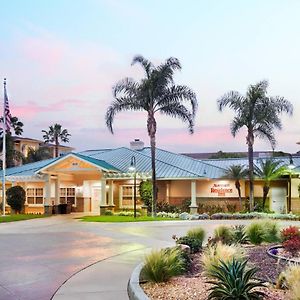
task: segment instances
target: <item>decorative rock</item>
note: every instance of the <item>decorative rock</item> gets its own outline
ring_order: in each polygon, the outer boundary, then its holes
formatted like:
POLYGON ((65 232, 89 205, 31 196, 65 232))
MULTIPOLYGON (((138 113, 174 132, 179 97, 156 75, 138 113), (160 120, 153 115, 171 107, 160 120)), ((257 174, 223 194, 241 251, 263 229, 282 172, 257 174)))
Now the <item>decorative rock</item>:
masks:
POLYGON ((189 220, 190 216, 187 212, 184 212, 180 214, 179 217, 180 219, 185 220, 189 220))

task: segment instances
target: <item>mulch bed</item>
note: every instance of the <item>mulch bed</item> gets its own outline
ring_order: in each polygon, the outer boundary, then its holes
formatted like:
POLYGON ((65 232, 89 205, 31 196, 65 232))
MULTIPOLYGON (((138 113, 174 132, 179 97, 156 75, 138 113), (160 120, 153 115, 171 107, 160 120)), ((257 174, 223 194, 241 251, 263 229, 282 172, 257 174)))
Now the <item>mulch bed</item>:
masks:
MULTIPOLYGON (((141 285, 148 297, 154 300, 207 300, 209 293, 208 289, 212 286, 205 282, 209 279, 203 274, 202 266, 200 261, 201 253, 197 253, 192 256, 192 260, 193 262, 190 270, 186 275, 173 278, 168 282, 164 283, 145 283, 141 285)), ((267 254, 266 250, 270 247, 270 245, 264 246, 246 247, 246 249, 250 264, 259 268, 257 275, 258 278, 268 282, 275 282, 278 276, 285 266, 285 262, 278 262, 267 254)), ((288 298, 287 291, 275 290, 270 283, 269 288, 263 288, 262 290, 265 294, 264 299, 273 300, 284 300, 288 298)))

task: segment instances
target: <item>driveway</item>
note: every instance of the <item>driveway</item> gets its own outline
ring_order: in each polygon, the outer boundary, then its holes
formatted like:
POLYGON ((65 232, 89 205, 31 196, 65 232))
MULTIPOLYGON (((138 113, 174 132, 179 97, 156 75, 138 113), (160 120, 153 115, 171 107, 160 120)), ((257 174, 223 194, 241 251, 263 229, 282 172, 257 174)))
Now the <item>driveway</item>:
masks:
POLYGON ((128 278, 133 268, 151 247, 158 248, 173 245, 172 234, 183 235, 190 227, 202 225, 209 234, 220 224, 245 224, 249 221, 176 221, 133 223, 95 223, 81 222, 72 215, 65 216, 55 216, 48 218, 0 224, 0 300, 49 300, 53 296, 54 300, 79 299, 85 299, 89 300, 96 299, 126 299, 126 286, 128 278))

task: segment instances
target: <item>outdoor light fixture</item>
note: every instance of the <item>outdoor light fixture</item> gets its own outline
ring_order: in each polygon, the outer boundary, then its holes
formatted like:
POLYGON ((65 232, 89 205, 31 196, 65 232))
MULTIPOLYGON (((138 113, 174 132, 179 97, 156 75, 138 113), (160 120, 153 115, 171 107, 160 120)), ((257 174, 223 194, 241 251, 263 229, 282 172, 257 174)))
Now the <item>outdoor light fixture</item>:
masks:
POLYGON ((289 161, 290 159, 289 163, 288 168, 291 170, 295 168, 294 161, 293 163, 293 158, 291 154, 289 154, 289 161))
POLYGON ((289 212, 291 208, 291 189, 292 181, 291 183, 292 175, 292 171, 296 166, 294 164, 292 154, 289 154, 289 162, 288 169, 290 170, 289 174, 288 191, 288 199, 287 208, 287 212, 289 212))
POLYGON ((134 218, 136 218, 136 204, 137 200, 136 189, 136 160, 135 156, 132 156, 131 159, 130 168, 129 166, 129 171, 133 172, 134 178, 134 218))

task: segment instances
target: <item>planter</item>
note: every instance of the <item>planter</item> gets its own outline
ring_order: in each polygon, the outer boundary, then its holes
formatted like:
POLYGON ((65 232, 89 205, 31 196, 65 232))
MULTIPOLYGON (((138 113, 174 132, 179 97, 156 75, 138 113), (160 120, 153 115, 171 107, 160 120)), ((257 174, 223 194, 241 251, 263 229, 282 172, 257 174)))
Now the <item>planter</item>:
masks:
POLYGON ((133 271, 128 282, 127 290, 128 294, 130 300, 150 300, 148 296, 145 294, 143 290, 140 286, 140 273, 143 267, 143 263, 140 263, 133 271))
POLYGON ((284 257, 279 255, 276 255, 270 252, 273 250, 281 249, 284 247, 280 245, 278 245, 276 246, 271 247, 267 250, 267 254, 271 257, 277 260, 280 260, 288 263, 299 264, 300 264, 300 262, 295 260, 284 257))

